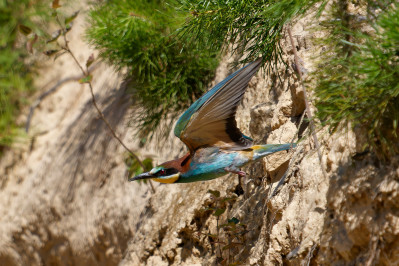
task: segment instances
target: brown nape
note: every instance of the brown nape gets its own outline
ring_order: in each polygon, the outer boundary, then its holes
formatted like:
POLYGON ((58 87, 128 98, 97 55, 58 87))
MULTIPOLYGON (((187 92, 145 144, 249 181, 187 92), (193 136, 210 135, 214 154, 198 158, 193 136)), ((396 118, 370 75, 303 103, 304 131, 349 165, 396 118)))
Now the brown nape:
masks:
POLYGON ((163 167, 168 168, 173 168, 177 169, 180 173, 184 173, 184 172, 188 171, 190 162, 191 160, 191 156, 189 152, 187 154, 182 157, 178 159, 165 162, 161 164, 163 167))

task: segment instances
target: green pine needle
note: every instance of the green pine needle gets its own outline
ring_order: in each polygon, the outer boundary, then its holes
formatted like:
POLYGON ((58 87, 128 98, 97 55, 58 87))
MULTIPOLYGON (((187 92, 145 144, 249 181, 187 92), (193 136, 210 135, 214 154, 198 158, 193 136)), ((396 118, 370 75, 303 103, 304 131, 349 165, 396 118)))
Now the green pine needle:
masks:
MULTIPOLYGON (((219 50, 201 46, 198 43, 176 39, 173 34, 183 23, 187 15, 177 10, 175 1, 146 1, 142 0, 132 1, 110 1, 102 5, 97 6, 90 12, 90 20, 91 26, 86 33, 91 44, 100 50, 101 56, 119 69, 127 68, 134 81, 133 88, 133 99, 144 109, 134 113, 131 123, 143 136, 152 135, 158 126, 162 124, 168 126, 167 118, 172 118, 178 115, 207 90, 209 84, 212 79, 219 60, 219 50)), ((164 136, 170 132, 166 129, 164 136)))
MULTIPOLYGON (((366 133, 369 147, 381 158, 387 158, 392 155, 399 153, 399 132, 397 126, 399 118, 399 6, 397 3, 377 17, 371 16, 360 24, 354 19, 344 22, 344 19, 336 20, 332 31, 333 37, 324 40, 324 44, 331 48, 335 47, 334 57, 331 53, 324 55, 324 63, 316 74, 317 84, 315 88, 316 104, 319 119, 334 130, 341 125, 347 125, 349 121, 352 126, 360 129, 366 133), (361 29, 367 29, 366 25, 372 26, 375 32, 366 32, 361 29)), ((362 3, 370 6, 368 2, 362 3)))
POLYGON ((193 39, 208 47, 226 48, 225 44, 233 44, 233 54, 246 56, 238 63, 246 63, 256 60, 258 57, 263 56, 264 62, 271 71, 280 62, 282 62, 281 53, 281 49, 279 42, 282 36, 283 27, 288 23, 309 11, 317 3, 326 1, 314 0, 304 0, 300 1, 290 0, 251 0, 247 1, 237 0, 230 1, 220 0, 180 0, 183 10, 192 14, 191 18, 188 21, 180 30, 180 34, 185 38, 193 39), (204 34, 210 33, 209 38, 203 38, 204 34))

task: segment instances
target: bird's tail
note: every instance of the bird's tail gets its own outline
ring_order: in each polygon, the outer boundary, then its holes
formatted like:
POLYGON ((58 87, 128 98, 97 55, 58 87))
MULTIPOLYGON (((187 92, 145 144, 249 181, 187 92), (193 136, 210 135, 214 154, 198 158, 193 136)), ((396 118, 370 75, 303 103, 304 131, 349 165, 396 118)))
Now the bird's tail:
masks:
POLYGON ((270 154, 280 151, 288 150, 292 148, 296 147, 296 143, 289 143, 285 144, 273 144, 259 145, 255 145, 250 148, 253 150, 253 160, 256 160, 270 154))

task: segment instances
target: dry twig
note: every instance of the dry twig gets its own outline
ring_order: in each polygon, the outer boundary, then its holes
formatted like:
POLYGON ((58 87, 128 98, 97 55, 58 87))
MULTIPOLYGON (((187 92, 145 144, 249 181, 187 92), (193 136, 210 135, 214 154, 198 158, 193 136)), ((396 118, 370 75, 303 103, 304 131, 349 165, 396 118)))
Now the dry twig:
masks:
MULTIPOLYGON (((134 157, 143 169, 144 170, 145 170, 145 166, 138 156, 130 149, 129 149, 116 133, 105 117, 103 113, 100 109, 96 101, 92 84, 90 80, 89 80, 85 83, 88 83, 90 90, 92 101, 93 104, 97 112, 100 117, 104 122, 114 138, 134 157)), ((83 67, 79 62, 70 48, 66 36, 67 31, 66 30, 63 26, 58 16, 56 16, 56 20, 59 25, 63 31, 62 33, 65 45, 61 48, 70 55, 73 59, 81 71, 83 77, 88 77, 90 73, 89 69, 90 68, 86 67, 86 71, 83 67)), ((149 182, 153 193, 155 193, 155 189, 150 179, 149 182)))

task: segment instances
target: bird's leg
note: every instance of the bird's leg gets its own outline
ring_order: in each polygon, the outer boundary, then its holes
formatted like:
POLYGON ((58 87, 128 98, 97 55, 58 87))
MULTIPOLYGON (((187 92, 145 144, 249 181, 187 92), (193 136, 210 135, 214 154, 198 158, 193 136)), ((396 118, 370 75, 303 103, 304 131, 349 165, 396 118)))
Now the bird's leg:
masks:
POLYGON ((242 171, 238 168, 234 166, 229 166, 231 167, 225 167, 224 170, 226 170, 228 172, 232 173, 237 174, 242 177, 245 177, 246 175, 247 174, 243 171, 242 171))
POLYGON ((231 166, 229 167, 225 167, 224 169, 228 172, 233 173, 238 175, 238 184, 236 187, 235 192, 238 196, 244 194, 244 190, 242 184, 242 177, 246 177, 246 173, 235 166, 231 166))

